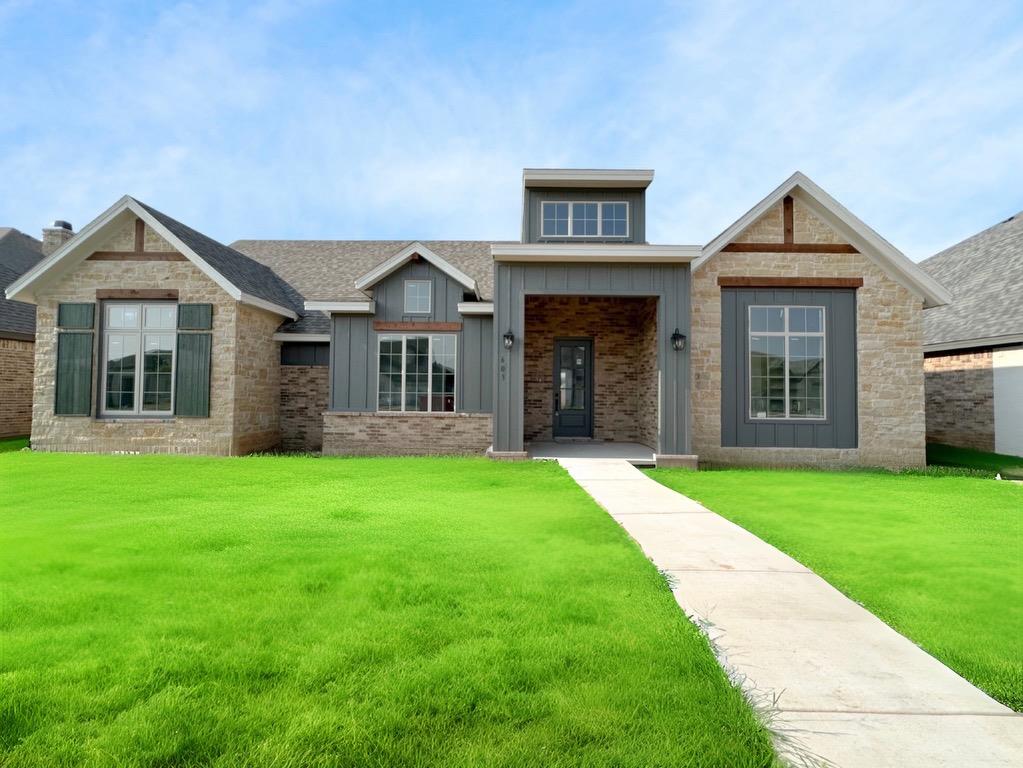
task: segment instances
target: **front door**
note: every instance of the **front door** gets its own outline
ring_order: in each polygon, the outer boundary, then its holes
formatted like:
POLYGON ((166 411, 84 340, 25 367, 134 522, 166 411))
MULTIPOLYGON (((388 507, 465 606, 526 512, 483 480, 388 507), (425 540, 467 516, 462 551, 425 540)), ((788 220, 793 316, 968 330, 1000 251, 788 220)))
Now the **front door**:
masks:
POLYGON ((554 437, 592 437, 592 339, 561 339, 555 341, 553 390, 554 408, 552 433, 554 437))

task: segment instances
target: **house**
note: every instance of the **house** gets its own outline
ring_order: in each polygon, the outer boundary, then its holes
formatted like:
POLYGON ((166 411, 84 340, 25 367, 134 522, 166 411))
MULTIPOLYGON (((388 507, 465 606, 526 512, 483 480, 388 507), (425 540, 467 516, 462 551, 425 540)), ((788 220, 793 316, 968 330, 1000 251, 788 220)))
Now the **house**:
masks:
MULTIPOLYGON (((30 304, 9 300, 0 293, 0 438, 27 435, 31 429, 35 323, 35 307, 30 304)), ((13 228, 0 227, 0 288, 5 288, 36 264, 44 256, 44 247, 55 247, 60 233, 47 236, 44 229, 44 243, 13 228)), ((56 222, 56 228, 70 236, 70 224, 64 229, 65 222, 56 222)))
POLYGON ((278 447, 346 455, 488 452, 493 458, 525 458, 531 444, 553 440, 603 440, 646 444, 663 465, 709 463, 916 466, 924 464, 923 314, 949 299, 939 284, 801 173, 795 173, 708 245, 650 245, 646 240, 646 194, 653 171, 525 169, 522 179, 522 235, 519 241, 242 241, 223 245, 137 200, 125 196, 7 290, 8 297, 37 304, 38 326, 32 446, 41 450, 241 453, 278 447))
POLYGON ((952 290, 952 302, 925 314, 924 333, 927 440, 981 450, 1023 456, 1023 212, 1009 218, 921 262, 921 268, 952 290))

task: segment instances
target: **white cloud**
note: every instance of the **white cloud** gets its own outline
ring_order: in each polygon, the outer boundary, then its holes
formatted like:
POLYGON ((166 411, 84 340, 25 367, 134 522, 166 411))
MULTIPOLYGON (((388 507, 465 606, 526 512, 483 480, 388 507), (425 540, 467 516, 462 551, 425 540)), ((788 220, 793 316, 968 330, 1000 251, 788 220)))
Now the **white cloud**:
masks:
POLYGON ((18 197, 3 200, 0 220, 31 230, 57 216, 81 225, 126 191, 225 241, 240 237, 518 237, 521 169, 524 165, 649 166, 658 170, 650 195, 648 235, 666 242, 706 242, 796 168, 804 170, 911 256, 922 257, 1022 206, 1018 185, 1023 163, 1023 49, 1012 5, 907 9, 891 4, 712 4, 647 9, 631 18, 629 36, 593 19, 590 4, 550 9, 483 36, 455 32, 456 19, 414 17, 370 28, 330 16, 332 28, 312 41, 301 33, 327 12, 316 4, 267 2, 255 7, 178 3, 142 24, 97 12, 82 35, 51 64, 25 67, 2 86, 17 109, 14 125, 0 131, 0 176, 22 180, 18 197))

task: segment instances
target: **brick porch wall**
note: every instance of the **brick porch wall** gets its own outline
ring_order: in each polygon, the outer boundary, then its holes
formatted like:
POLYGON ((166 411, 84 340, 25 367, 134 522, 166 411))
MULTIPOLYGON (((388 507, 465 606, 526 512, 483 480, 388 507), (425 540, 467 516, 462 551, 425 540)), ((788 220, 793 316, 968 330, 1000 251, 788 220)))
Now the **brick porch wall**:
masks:
POLYGON ((929 441, 985 451, 995 451, 994 375, 992 350, 988 349, 969 353, 950 353, 925 357, 924 363, 926 403, 926 434, 929 441))
POLYGON ((323 446, 323 435, 324 413, 328 408, 329 366, 299 366, 285 365, 280 367, 280 425, 283 449, 287 451, 320 451, 323 446))
POLYGON ((323 454, 339 456, 425 455, 484 454, 492 442, 492 418, 490 414, 454 413, 443 414, 429 413, 385 413, 329 412, 323 414, 323 454))
POLYGON ((0 338, 0 438, 27 435, 31 431, 34 358, 34 343, 29 341, 0 338))
POLYGON ((658 347, 657 308, 656 300, 650 299, 639 312, 639 334, 636 361, 638 416, 638 442, 655 449, 659 448, 659 426, 658 422, 659 404, 659 374, 657 353, 658 347))
POLYGON ((553 380, 553 355, 555 339, 563 337, 589 337, 593 339, 593 378, 594 438, 642 443, 654 449, 657 445, 657 417, 656 298, 556 296, 527 296, 525 306, 524 375, 524 441, 550 440, 552 436, 553 380))

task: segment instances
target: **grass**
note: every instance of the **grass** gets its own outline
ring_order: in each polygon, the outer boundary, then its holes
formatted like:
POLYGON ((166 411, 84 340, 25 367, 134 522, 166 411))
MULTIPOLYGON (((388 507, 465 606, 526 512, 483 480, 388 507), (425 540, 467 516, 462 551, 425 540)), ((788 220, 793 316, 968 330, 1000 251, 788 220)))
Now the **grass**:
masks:
POLYGON ((927 444, 927 465, 955 467, 980 470, 992 476, 997 473, 1001 473, 1004 477, 1013 477, 1023 479, 1023 457, 987 452, 935 443, 927 444))
POLYGON ((663 578, 617 525, 555 465, 464 459, 211 458, 59 455, 24 452, 0 455, 0 579, 5 593, 0 606, 0 764, 7 766, 482 766, 773 766, 768 735, 741 694, 729 685, 703 637, 681 614, 663 578))
POLYGON ((697 472, 651 470, 651 477, 697 500, 794 557, 995 698, 1018 711, 1023 711, 1023 487, 974 476, 916 473, 735 470, 697 472))
POLYGON ((0 453, 21 450, 29 445, 29 437, 13 437, 11 438, 4 438, 0 439, 0 453))

